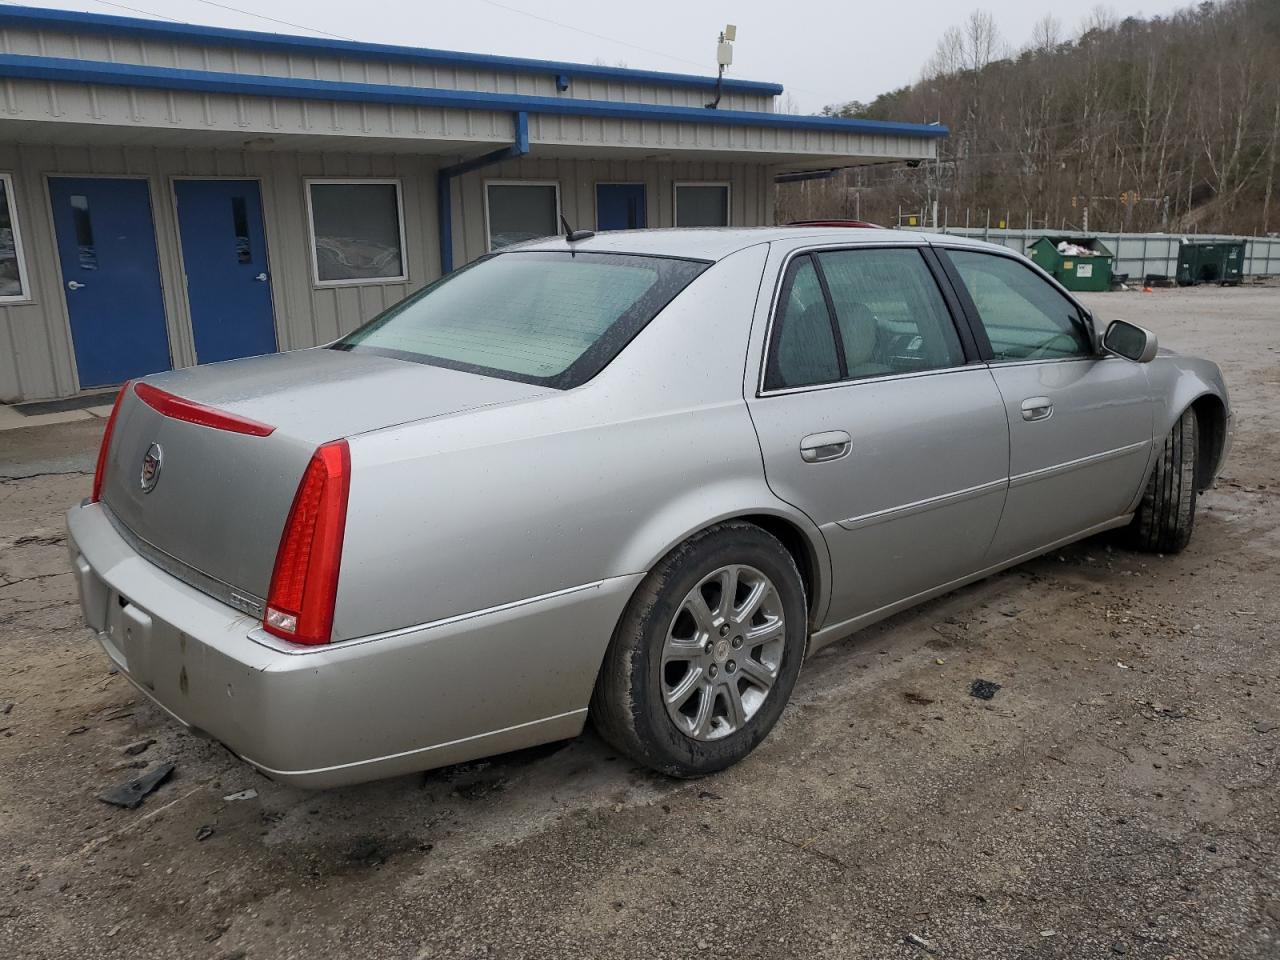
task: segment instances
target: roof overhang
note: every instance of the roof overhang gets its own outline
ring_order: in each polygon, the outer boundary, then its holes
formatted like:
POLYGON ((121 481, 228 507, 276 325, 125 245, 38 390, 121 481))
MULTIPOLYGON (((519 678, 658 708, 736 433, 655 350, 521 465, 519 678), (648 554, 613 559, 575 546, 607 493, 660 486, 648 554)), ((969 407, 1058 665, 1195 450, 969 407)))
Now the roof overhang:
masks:
MULTIPOLYGON (((298 36, 44 8, 0 5, 0 27, 47 29, 106 36, 224 46, 305 56, 328 55, 350 58, 372 59, 447 68, 509 72, 585 78, 712 90, 718 85, 715 77, 453 51, 314 37, 298 36)), ((722 88, 726 91, 774 96, 782 94, 784 87, 775 83, 724 78, 722 88)))

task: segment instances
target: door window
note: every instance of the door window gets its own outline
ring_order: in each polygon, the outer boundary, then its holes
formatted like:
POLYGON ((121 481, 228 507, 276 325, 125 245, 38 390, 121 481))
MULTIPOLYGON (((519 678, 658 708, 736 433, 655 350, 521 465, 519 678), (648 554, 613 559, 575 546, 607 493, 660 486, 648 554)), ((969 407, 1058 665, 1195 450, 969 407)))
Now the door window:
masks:
POLYGON ((774 329, 769 363, 766 372, 765 388, 770 390, 791 388, 839 381, 841 373, 831 319, 812 258, 807 255, 793 260, 784 279, 774 329))
POLYGON ((1092 356, 1094 351, 1079 309, 1049 283, 1026 266, 1008 257, 966 250, 951 250, 947 253, 969 292, 991 345, 994 362, 1067 359, 1092 356))
POLYGON ((778 389, 962 366, 966 359, 951 315, 921 252, 914 248, 867 248, 824 251, 794 259, 783 284, 766 372, 765 389, 778 389))
POLYGON ((919 251, 913 248, 892 249, 857 249, 826 251, 815 255, 831 295, 848 379, 962 366, 964 355, 954 323, 930 271, 919 251))

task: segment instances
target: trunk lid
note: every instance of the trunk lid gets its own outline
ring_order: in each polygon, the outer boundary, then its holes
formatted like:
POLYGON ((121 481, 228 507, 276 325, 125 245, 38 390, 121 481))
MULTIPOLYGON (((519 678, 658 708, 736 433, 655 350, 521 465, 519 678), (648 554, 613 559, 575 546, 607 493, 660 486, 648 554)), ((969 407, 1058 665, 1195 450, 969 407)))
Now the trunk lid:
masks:
POLYGON ((105 468, 102 499, 117 530, 143 555, 176 577, 256 617, 261 615, 283 527, 303 472, 320 443, 398 424, 529 398, 550 392, 545 388, 379 356, 318 348, 197 367, 147 378, 147 383, 179 397, 275 428, 268 436, 255 436, 191 423, 161 414, 130 389, 121 402, 105 468), (160 465, 151 490, 143 489, 143 461, 158 446, 160 465))

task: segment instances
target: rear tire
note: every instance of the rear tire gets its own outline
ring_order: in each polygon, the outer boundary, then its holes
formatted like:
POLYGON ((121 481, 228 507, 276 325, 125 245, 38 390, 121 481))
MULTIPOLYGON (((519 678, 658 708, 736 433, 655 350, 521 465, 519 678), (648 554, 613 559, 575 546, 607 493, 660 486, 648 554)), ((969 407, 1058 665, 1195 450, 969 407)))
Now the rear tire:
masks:
POLYGON ((1127 544, 1134 549, 1148 552, 1175 553, 1186 547, 1191 538, 1197 501, 1196 478, 1196 462, 1198 450, 1198 425, 1195 412, 1188 408, 1180 417, 1165 440, 1135 516, 1126 533, 1127 544))
POLYGON ((793 558, 775 537, 751 523, 729 521, 706 529, 677 546, 643 579, 617 627, 598 676, 590 708, 595 728, 607 742, 639 763, 671 776, 693 778, 724 769, 746 756, 765 738, 781 715, 798 676, 807 641, 807 610, 803 582, 793 558))

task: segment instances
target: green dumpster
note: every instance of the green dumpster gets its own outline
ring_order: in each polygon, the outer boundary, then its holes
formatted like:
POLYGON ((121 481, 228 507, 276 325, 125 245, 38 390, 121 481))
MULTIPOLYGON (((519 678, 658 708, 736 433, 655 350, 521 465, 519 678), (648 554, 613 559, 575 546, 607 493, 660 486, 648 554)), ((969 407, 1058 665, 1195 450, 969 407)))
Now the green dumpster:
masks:
POLYGON ((1051 274, 1067 289, 1073 291, 1106 291, 1110 289, 1112 270, 1113 253, 1096 238, 1045 236, 1037 240, 1030 248, 1029 255, 1034 262, 1051 274))
POLYGON ((1180 245, 1176 280, 1182 286, 1204 283, 1218 283, 1222 285, 1238 285, 1242 279, 1245 256, 1245 240, 1193 241, 1183 240, 1180 245))

